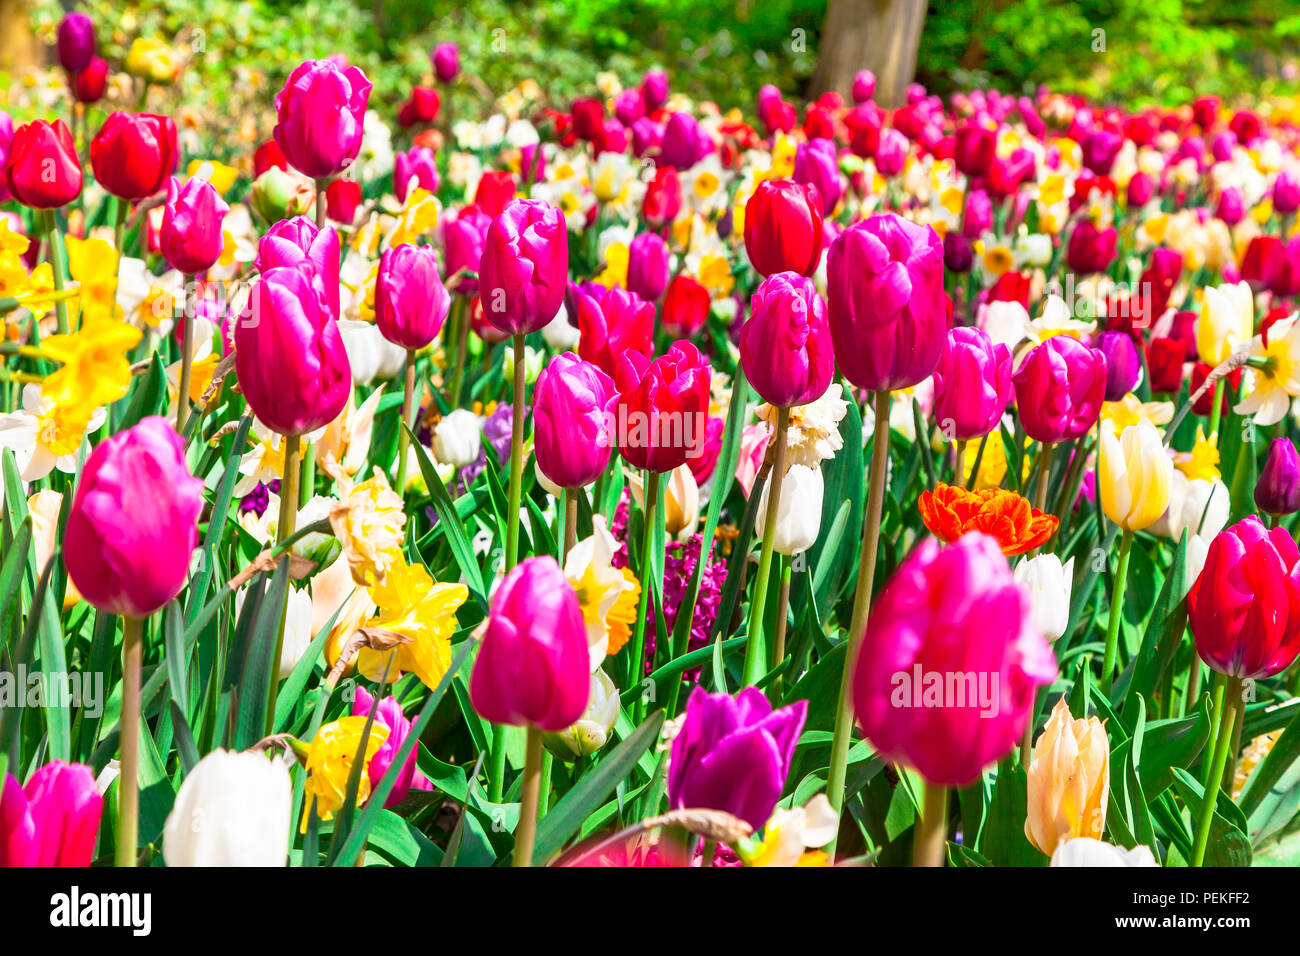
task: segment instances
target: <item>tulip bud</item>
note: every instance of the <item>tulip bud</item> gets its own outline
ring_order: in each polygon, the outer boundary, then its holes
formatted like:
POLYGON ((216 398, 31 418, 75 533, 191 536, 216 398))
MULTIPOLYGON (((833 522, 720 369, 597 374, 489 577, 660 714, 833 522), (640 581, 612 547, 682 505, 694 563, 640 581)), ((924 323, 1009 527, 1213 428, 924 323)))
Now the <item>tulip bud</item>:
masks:
POLYGON ((1173 463, 1154 425, 1147 419, 1142 419, 1136 424, 1128 427, 1117 437, 1114 422, 1108 419, 1102 426, 1097 479, 1103 508, 1108 518, 1126 531, 1144 530, 1162 516, 1169 505, 1173 480, 1173 463))
POLYGON ((1291 610, 1300 605, 1300 556, 1294 538, 1283 528, 1266 529, 1257 517, 1251 516, 1217 535, 1210 544, 1203 568, 1188 596, 1188 618, 1200 657, 1215 671, 1241 679, 1260 679, 1273 676, 1288 668, 1300 652, 1300 617, 1291 610))
POLYGON ((237 320, 234 335, 238 381, 245 399, 260 421, 281 435, 302 435, 332 422, 346 405, 352 386, 350 363, 322 281, 308 261, 292 266, 274 267, 262 273, 251 293, 251 313, 237 320))
POLYGON ((328 219, 350 227, 355 220, 357 210, 360 206, 363 196, 361 184, 354 180, 339 178, 331 181, 325 192, 327 215, 328 219))
POLYGON ((923 541, 895 574, 874 605, 855 666, 852 691, 856 717, 883 760, 902 761, 917 769, 928 782, 945 786, 964 786, 977 779, 984 767, 1002 758, 1017 745, 1029 720, 1037 688, 1051 683, 1058 674, 1053 652, 1032 622, 1029 598, 1017 583, 995 539, 974 531, 945 547, 932 538, 923 541))
MULTIPOLYGON (((773 548, 777 553, 792 556, 806 551, 814 545, 819 535, 824 493, 824 480, 820 469, 795 464, 786 471, 778 510, 777 523, 773 538, 773 548)), ((766 515, 771 483, 764 484, 757 515, 757 536, 761 538, 765 535, 766 515)))
POLYGON ((665 332, 673 336, 688 337, 694 335, 707 322, 711 308, 711 296, 708 289, 691 275, 683 272, 673 277, 668 286, 663 306, 661 323, 665 332))
POLYGON ((1254 333, 1254 300, 1249 284, 1242 282, 1215 287, 1207 286, 1204 290, 1201 312, 1195 323, 1195 340, 1201 360, 1213 367, 1222 363, 1237 348, 1249 340, 1254 333))
POLYGON ((1090 219, 1084 219, 1076 225, 1069 238, 1066 251, 1067 264, 1071 270, 1081 275, 1086 275, 1104 272, 1117 257, 1118 233, 1114 226, 1101 231, 1090 219))
POLYGON ((887 178, 897 176, 904 170, 909 144, 906 137, 896 129, 888 128, 881 131, 879 143, 875 151, 875 159, 877 171, 887 178))
POLYGON ((651 232, 643 232, 636 235, 629 245, 627 289, 648 302, 656 302, 663 293, 669 281, 669 254, 667 245, 661 237, 651 232))
POLYGON ((440 176, 437 166, 435 151, 427 147, 416 146, 407 152, 397 152, 394 157, 393 185, 395 197, 399 203, 405 203, 412 185, 435 194, 440 186, 440 176))
POLYGON ((476 205, 464 207, 455 219, 445 223, 443 227, 444 251, 447 281, 452 283, 458 272, 474 273, 474 278, 462 277, 454 283, 456 293, 470 298, 479 295, 480 284, 477 274, 483 253, 486 235, 492 219, 476 205))
POLYGON ((1063 635, 1068 625, 1073 576, 1073 556, 1063 566, 1059 557, 1051 553, 1045 553, 1018 563, 1014 571, 1014 579, 1028 592, 1031 602, 1031 613, 1034 624, 1048 641, 1056 641, 1063 635))
POLYGON ((667 775, 667 790, 670 809, 699 808, 723 811, 745 820, 756 830, 768 821, 784 788, 798 739, 807 716, 808 701, 800 700, 774 711, 763 692, 754 687, 746 687, 734 696, 724 693, 711 694, 696 686, 689 699, 680 730, 672 742, 667 775))
POLYGON ((580 356, 613 378, 618 357, 630 349, 646 356, 652 356, 655 312, 653 304, 643 300, 636 294, 616 287, 602 293, 598 287, 589 287, 592 295, 575 287, 573 299, 579 333, 578 351, 580 356))
MULTIPOLYGON (((312 200, 312 194, 309 184, 277 166, 271 166, 252 182, 249 193, 249 203, 255 212, 268 222, 274 223, 300 215, 308 209, 312 200)), ((345 180, 336 180, 330 185, 345 184, 345 180)))
POLYGON ((73 11, 66 14, 59 23, 57 30, 57 52, 60 63, 69 74, 75 74, 85 69, 90 63, 95 53, 95 28, 92 19, 87 15, 79 11, 73 11))
POLYGON ((1107 371, 1104 397, 1106 402, 1117 402, 1134 389, 1140 381, 1142 373, 1142 366, 1132 337, 1122 332, 1102 332, 1097 340, 1097 346, 1105 358, 1107 371))
POLYGON ((67 204, 79 195, 82 187, 82 171, 69 129, 60 119, 50 123, 38 120, 19 127, 13 134, 4 168, 5 184, 11 196, 24 205, 39 209, 57 208, 67 204))
POLYGON ((480 296, 486 320, 506 335, 526 334, 539 330, 553 319, 562 304, 566 287, 569 258, 567 227, 563 213, 551 204, 536 200, 513 200, 492 222, 487 231, 479 271, 480 296))
POLYGON ((1105 395, 1107 370, 1105 358, 1099 350, 1084 345, 1072 337, 1061 335, 1050 338, 1030 351, 1013 376, 1018 411, 1026 434, 1039 442, 1052 443, 1079 438, 1097 422, 1105 395))
POLYGON ((796 183, 814 185, 821 199, 821 208, 824 217, 830 217, 839 203, 844 190, 842 178, 838 165, 837 147, 831 139, 814 139, 808 142, 799 144, 796 150, 793 178, 796 183))
POLYGON ((482 427, 478 416, 466 409, 455 409, 438 422, 434 435, 434 451, 438 462, 462 469, 478 459, 482 446, 482 427))
POLYGON ((105 95, 109 65, 104 59, 94 56, 86 67, 72 76, 72 91, 78 102, 85 104, 97 103, 105 95))
POLYGON ((890 213, 860 221, 844 231, 831 245, 827 262, 828 316, 835 355, 846 378, 856 386, 876 391, 906 388, 921 382, 934 371, 943 350, 948 323, 944 302, 942 245, 932 227, 917 225, 890 213))
POLYGON ((1300 176, 1288 169, 1282 169, 1277 174, 1273 188, 1272 197, 1274 211, 1283 215, 1295 212, 1300 206, 1300 176))
POLYGON ((1274 515, 1288 515, 1300 510, 1300 456, 1290 438, 1278 437, 1272 441, 1267 458, 1254 490, 1254 499, 1258 508, 1263 512, 1274 515))
POLYGON ((812 280, 789 272, 772 274, 762 282, 751 299, 751 316, 741 329, 739 343, 741 363, 749 383, 766 402, 781 407, 803 405, 815 400, 825 393, 834 374, 834 357, 825 305, 812 280))
POLYGON ((174 122, 168 117, 146 114, 134 114, 118 111, 110 115, 91 142, 89 152, 95 178, 109 193, 122 199, 137 200, 152 196, 161 189, 175 166, 177 157, 177 132, 174 122))
POLYGON ((254 752, 231 752, 218 748, 204 757, 184 779, 163 830, 163 855, 168 867, 203 867, 286 866, 291 826, 292 785, 285 761, 254 752))
POLYGON ((538 378, 533 394, 535 438, 534 448, 538 467, 557 487, 578 488, 594 482, 608 466, 615 440, 614 429, 619 396, 612 379, 598 367, 569 353, 562 353, 554 358, 538 378))
POLYGON ((480 179, 474 195, 473 204, 491 218, 498 217, 515 197, 517 189, 515 179, 512 173, 503 170, 486 172, 480 179))
POLYGON ((437 45, 431 53, 430 58, 438 80, 443 83, 451 83, 457 78, 460 69, 458 44, 452 42, 444 42, 437 45))
POLYGON ((816 187, 797 183, 790 180, 765 180, 758 187, 745 206, 745 244, 749 259, 758 273, 764 276, 787 271, 809 276, 815 272, 821 259, 823 224, 822 201, 816 187))
POLYGON ((1074 719, 1063 697, 1054 708, 1043 733, 1035 744, 1027 772, 1028 810, 1025 825, 1025 836, 1039 851, 1051 856, 1061 841, 1081 837, 1099 839, 1104 831, 1109 783, 1109 745, 1102 722, 1098 718, 1074 719))
POLYGON ((876 78, 872 70, 859 70, 855 75, 851 91, 853 100, 857 104, 861 104, 873 98, 876 87, 876 78))
POLYGON ((142 619, 162 607, 179 593, 188 576, 191 555, 197 542, 197 520, 203 506, 203 482, 189 473, 181 439, 164 418, 153 415, 99 443, 87 459, 68 518, 64 542, 64 560, 68 574, 87 601, 103 611, 142 619))
POLYGON ((688 341, 677 341, 665 355, 653 360, 639 352, 630 349, 618 356, 614 379, 620 392, 618 412, 619 451, 630 465, 663 473, 703 454, 710 397, 710 366, 696 347, 688 341))
POLYGON ((1125 139, 1120 135, 1107 129, 1093 129, 1083 140, 1081 152, 1084 167, 1098 176, 1108 176, 1125 139))
POLYGON ((303 62, 290 75, 284 87, 275 99, 277 121, 273 135, 289 163, 305 175, 318 180, 333 177, 351 165, 358 155, 363 133, 364 117, 372 85, 357 66, 339 66, 332 58, 303 62))
POLYGON ((35 772, 25 787, 20 787, 17 780, 7 772, 0 781, 0 867, 87 867, 91 864, 102 813, 103 801, 89 767, 57 760, 45 765, 35 772))
POLYGON ((553 557, 526 558, 506 575, 495 593, 470 680, 470 700, 480 717, 494 723, 532 727, 551 732, 564 731, 582 717, 589 703, 590 677, 586 631, 579 600, 553 557))
POLYGON ((188 275, 200 274, 216 264, 224 248, 222 222, 229 208, 210 181, 193 176, 182 184, 173 176, 168 182, 167 193, 159 239, 163 256, 172 267, 188 275))
POLYGON ((409 243, 386 249, 381 257, 375 285, 374 303, 376 324, 386 339, 409 350, 421 349, 430 344, 442 328, 450 307, 450 296, 439 277, 435 250, 430 246, 418 246, 409 243))
POLYGON ((619 712, 619 695, 613 681, 599 668, 590 678, 589 702, 582 716, 571 726, 561 731, 544 734, 543 741, 548 750, 561 759, 569 762, 589 756, 602 748, 608 740, 619 712))
POLYGON ((965 441, 989 434, 998 427, 1012 394, 1012 356, 1006 344, 994 344, 986 332, 972 327, 959 327, 948 332, 938 366, 934 372, 934 418, 948 440, 965 441))
POLYGON ((676 169, 668 166, 657 167, 653 178, 647 185, 641 212, 650 226, 660 228, 675 221, 680 213, 683 200, 681 183, 676 169))

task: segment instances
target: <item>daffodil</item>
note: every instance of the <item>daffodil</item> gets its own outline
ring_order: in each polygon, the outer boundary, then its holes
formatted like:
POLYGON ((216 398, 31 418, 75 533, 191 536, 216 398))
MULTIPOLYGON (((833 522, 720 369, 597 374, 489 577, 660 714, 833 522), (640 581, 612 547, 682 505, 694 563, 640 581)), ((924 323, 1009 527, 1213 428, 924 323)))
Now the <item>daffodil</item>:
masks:
POLYGON ((395 633, 407 640, 391 650, 380 650, 364 647, 358 652, 356 668, 370 680, 380 680, 387 667, 389 681, 396 681, 403 673, 413 673, 431 690, 438 685, 451 663, 450 641, 457 628, 456 612, 469 596, 467 586, 459 583, 435 583, 424 566, 407 564, 398 554, 381 583, 369 587, 369 595, 380 611, 367 626, 395 633))
MULTIPOLYGON (((35 481, 45 477, 56 469, 65 474, 74 474, 77 466, 77 454, 86 433, 101 426, 106 416, 104 408, 96 408, 83 415, 82 410, 54 404, 45 396, 40 385, 27 384, 22 391, 22 407, 14 412, 0 414, 0 449, 9 448, 14 454, 19 476, 23 482, 35 481)), ((3 487, 0 481, 0 503, 3 503, 3 487)))
MULTIPOLYGON (((309 746, 306 762, 307 774, 302 832, 306 831, 313 805, 318 818, 324 821, 332 819, 335 812, 343 808, 347 795, 348 783, 368 717, 349 715, 320 728, 309 746)), ((389 733, 388 727, 378 721, 373 721, 368 734, 356 797, 359 805, 370 796, 372 782, 369 776, 368 766, 372 757, 381 748, 389 733)))
POLYGON ((819 849, 832 841, 838 829, 839 819, 825 794, 817 794, 803 807, 776 810, 764 828, 762 839, 750 838, 741 841, 738 848, 740 857, 748 866, 763 867, 820 867, 829 865, 828 855, 819 849))
POLYGON ((1250 342, 1248 365, 1251 375, 1250 393, 1234 409, 1239 415, 1253 414, 1255 424, 1269 426, 1281 421, 1289 409, 1293 397, 1300 394, 1300 324, 1293 315, 1275 323, 1268 331, 1267 336, 1255 336, 1250 342))
POLYGON ((401 549, 406 518, 402 500, 390 487, 383 471, 377 471, 373 477, 350 488, 329 516, 330 523, 348 561, 355 581, 367 587, 383 582, 390 567, 402 565, 401 549))
POLYGON ((388 244, 390 248, 413 242, 436 227, 438 223, 440 214, 438 201, 426 190, 416 187, 408 196, 395 226, 388 239, 388 244))
POLYGON ((575 544, 566 556, 564 568, 565 576, 577 594, 587 632, 591 668, 594 673, 608 654, 614 653, 617 648, 611 649, 612 614, 625 594, 632 593, 633 608, 641 587, 636 579, 613 566, 613 557, 618 544, 607 529, 603 515, 595 515, 593 519, 593 534, 575 544))
POLYGON ((62 363, 62 367, 45 379, 42 390, 45 397, 55 404, 80 411, 88 415, 94 408, 111 403, 127 393, 132 378, 127 353, 141 340, 141 331, 126 323, 112 318, 92 319, 88 316, 81 328, 74 333, 54 335, 44 340, 41 347, 48 356, 62 363))

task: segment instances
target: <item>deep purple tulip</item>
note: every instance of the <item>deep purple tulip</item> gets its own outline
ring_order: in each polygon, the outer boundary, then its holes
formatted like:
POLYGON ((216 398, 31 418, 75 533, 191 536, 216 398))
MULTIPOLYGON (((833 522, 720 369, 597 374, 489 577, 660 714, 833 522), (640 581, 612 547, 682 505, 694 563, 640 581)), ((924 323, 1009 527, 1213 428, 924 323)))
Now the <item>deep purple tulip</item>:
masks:
POLYGON ((1272 441, 1266 461, 1260 473, 1254 492, 1254 499, 1258 508, 1264 513, 1276 515, 1288 515, 1300 510, 1300 456, 1291 440, 1286 437, 1278 437, 1272 441))

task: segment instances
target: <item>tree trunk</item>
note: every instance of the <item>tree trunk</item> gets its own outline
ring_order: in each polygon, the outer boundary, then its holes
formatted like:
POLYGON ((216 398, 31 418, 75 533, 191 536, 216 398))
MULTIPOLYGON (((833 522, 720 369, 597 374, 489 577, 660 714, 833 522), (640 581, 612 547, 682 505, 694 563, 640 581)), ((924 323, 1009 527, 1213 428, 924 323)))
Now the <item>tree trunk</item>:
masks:
POLYGON ((849 99, 854 76, 861 69, 871 69, 877 78, 876 100, 882 107, 893 108, 903 104, 907 87, 913 79, 922 27, 927 7, 927 0, 830 0, 821 39, 818 65, 812 81, 813 95, 834 90, 849 99))
POLYGON ((43 52, 37 42, 32 30, 32 16, 27 3, 22 0, 0 0, 0 69, 12 72, 18 72, 27 68, 38 66, 42 61, 43 52))

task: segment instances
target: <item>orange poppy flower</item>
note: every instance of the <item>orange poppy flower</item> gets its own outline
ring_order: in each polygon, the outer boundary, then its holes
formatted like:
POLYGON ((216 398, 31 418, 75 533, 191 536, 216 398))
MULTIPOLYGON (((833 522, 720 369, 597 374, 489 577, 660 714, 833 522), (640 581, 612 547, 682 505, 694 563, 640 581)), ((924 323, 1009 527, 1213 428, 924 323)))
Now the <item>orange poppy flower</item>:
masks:
POLYGON ((968 531, 980 531, 996 539, 1005 555, 1009 557, 1025 553, 1044 544, 1056 531, 1059 523, 1057 518, 1032 507, 1026 498, 1009 490, 999 488, 970 491, 960 487, 941 483, 931 492, 923 492, 917 505, 927 528, 945 543, 955 541, 968 531))

